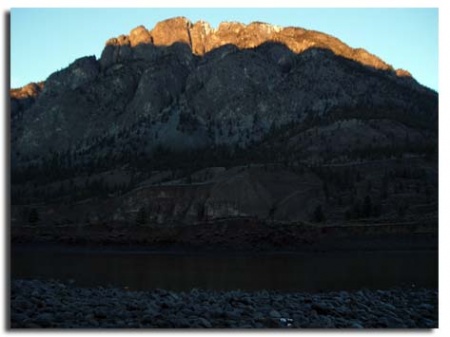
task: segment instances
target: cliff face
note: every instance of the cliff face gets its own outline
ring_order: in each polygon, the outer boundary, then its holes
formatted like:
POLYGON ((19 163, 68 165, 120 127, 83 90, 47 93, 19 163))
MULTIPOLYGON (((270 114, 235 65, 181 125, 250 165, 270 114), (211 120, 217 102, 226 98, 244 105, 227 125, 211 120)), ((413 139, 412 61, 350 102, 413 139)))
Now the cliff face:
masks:
POLYGON ((134 48, 140 45, 151 44, 155 46, 169 46, 175 43, 182 43, 187 45, 195 55, 203 56, 210 51, 226 45, 233 45, 240 49, 255 48, 266 42, 276 42, 285 45, 288 49, 297 54, 311 48, 323 48, 331 50, 335 54, 377 69, 388 70, 393 70, 392 66, 387 64, 377 57, 362 49, 353 49, 338 39, 323 33, 292 27, 283 28, 260 22, 254 22, 248 25, 236 22, 223 22, 214 30, 207 22, 199 21, 193 24, 186 18, 180 17, 159 22, 150 32, 145 27, 140 26, 132 30, 129 35, 122 35, 117 38, 113 38, 107 41, 106 46, 101 58, 104 67, 128 58, 140 57, 129 48, 134 48))
POLYGON ((113 198, 118 213, 112 218, 124 220, 142 207, 160 220, 208 217, 212 214, 269 217, 286 221, 312 218, 324 211, 329 218, 343 219, 346 212, 357 217, 382 200, 388 213, 402 212, 403 203, 420 204, 425 201, 418 197, 427 189, 428 203, 436 202, 437 181, 434 171, 437 143, 438 98, 436 93, 420 85, 403 69, 396 70, 377 57, 362 49, 353 49, 336 38, 323 33, 292 27, 283 28, 261 23, 242 24, 225 22, 214 29, 204 22, 192 23, 183 17, 159 22, 151 31, 140 25, 128 34, 108 40, 100 58, 84 57, 75 61, 66 68, 53 74, 43 83, 11 91, 11 161, 13 172, 13 199, 20 203, 67 199, 79 200, 101 194, 103 199, 113 198), (228 172, 201 193, 192 183, 193 176, 212 166, 219 166, 228 172), (412 170, 404 178, 415 176, 416 182, 404 182, 415 196, 401 196, 403 188, 398 188, 395 200, 382 199, 403 167, 412 170), (178 189, 162 191, 165 184, 183 184, 184 196, 178 205, 161 201, 159 190, 167 196, 178 189), (363 164, 371 161, 383 162, 375 171, 363 164), (139 186, 152 189, 149 193, 133 190, 139 186), (245 167, 246 174, 230 169, 238 166, 245 167), (356 181, 355 171, 368 177, 356 181), (288 181, 279 180, 281 171, 288 181), (369 206, 362 206, 364 200, 370 200, 369 206), (248 195, 239 202, 238 195, 248 195))

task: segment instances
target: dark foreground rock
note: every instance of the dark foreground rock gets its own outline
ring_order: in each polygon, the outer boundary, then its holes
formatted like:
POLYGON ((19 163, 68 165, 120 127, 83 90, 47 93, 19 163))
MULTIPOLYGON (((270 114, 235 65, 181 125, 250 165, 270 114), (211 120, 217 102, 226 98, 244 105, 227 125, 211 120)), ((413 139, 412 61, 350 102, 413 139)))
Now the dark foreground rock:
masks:
POLYGON ((150 291, 131 291, 115 288, 84 288, 55 281, 21 280, 13 280, 11 284, 11 328, 198 328, 385 328, 438 328, 438 291, 431 289, 408 289, 346 291, 323 293, 286 293, 263 291, 254 292, 234 291, 223 292, 193 289, 189 292, 174 292, 158 289, 150 291))

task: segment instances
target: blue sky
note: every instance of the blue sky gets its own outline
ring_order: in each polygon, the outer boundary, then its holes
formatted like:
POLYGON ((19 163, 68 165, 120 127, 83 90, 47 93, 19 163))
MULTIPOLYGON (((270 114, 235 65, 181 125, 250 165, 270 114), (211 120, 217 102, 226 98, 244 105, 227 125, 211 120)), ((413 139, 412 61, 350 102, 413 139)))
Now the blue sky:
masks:
POLYGON ((324 8, 318 9, 302 8, 228 9, 215 8, 211 9, 192 8, 180 9, 175 8, 165 9, 108 9, 104 8, 94 9, 16 9, 12 8, 11 13, 11 87, 18 87, 33 81, 44 81, 51 73, 67 66, 77 58, 89 55, 100 56, 106 39, 123 34, 128 34, 131 29, 141 24, 151 30, 158 21, 177 16, 185 16, 193 22, 201 19, 207 21, 215 28, 222 21, 239 21, 245 23, 260 21, 283 26, 296 26, 321 31, 337 37, 352 47, 361 47, 378 56, 396 68, 407 69, 421 83, 438 91, 438 9, 379 8, 339 9, 324 8))

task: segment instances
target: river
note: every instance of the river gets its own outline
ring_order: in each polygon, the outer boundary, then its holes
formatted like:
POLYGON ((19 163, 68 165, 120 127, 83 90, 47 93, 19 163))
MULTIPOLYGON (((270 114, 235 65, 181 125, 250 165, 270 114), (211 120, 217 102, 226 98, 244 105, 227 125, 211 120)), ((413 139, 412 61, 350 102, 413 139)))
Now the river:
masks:
POLYGON ((266 289, 284 291, 321 291, 366 289, 385 289, 400 286, 410 286, 438 288, 438 254, 436 250, 402 251, 307 252, 303 253, 218 253, 154 252, 142 250, 101 249, 48 247, 13 247, 11 254, 11 278, 56 279, 63 281, 73 280, 80 286, 116 286, 136 290, 159 288, 178 291, 184 291, 196 288, 219 290, 239 289, 249 291, 266 289))

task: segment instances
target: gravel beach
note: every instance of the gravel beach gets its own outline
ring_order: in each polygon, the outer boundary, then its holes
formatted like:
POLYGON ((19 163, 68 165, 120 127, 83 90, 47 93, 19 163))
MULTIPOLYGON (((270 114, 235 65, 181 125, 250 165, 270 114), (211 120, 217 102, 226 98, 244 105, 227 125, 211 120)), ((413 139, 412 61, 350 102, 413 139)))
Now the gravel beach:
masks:
POLYGON ((132 291, 111 287, 85 288, 73 284, 54 281, 26 280, 13 280, 11 284, 10 327, 14 329, 19 328, 37 329, 44 328, 64 329, 69 328, 83 329, 108 328, 143 329, 164 328, 207 328, 211 329, 232 328, 284 328, 288 329, 303 328, 342 328, 347 329, 370 328, 414 328, 429 329, 438 327, 438 292, 434 289, 399 288, 387 290, 368 290, 315 293, 292 293, 265 291, 246 292, 242 291, 214 291, 193 289, 189 292, 176 292, 159 289, 144 291, 132 291))

